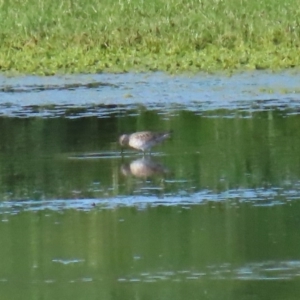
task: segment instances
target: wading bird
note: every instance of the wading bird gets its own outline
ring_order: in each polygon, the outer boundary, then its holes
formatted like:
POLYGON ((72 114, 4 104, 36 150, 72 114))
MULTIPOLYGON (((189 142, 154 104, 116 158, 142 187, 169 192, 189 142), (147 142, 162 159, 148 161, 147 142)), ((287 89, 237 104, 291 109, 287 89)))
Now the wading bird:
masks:
POLYGON ((171 136, 172 131, 162 132, 141 131, 143 132, 139 132, 128 134, 124 134, 120 136, 119 141, 119 142, 122 147, 129 146, 135 149, 143 151, 144 155, 147 150, 151 152, 151 148, 156 145, 162 142, 171 136))

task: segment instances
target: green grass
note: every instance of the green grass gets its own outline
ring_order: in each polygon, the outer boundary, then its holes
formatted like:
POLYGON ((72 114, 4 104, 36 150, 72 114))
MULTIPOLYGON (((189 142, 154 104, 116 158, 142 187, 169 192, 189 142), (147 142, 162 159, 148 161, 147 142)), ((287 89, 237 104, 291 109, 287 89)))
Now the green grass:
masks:
POLYGON ((241 69, 279 69, 300 66, 300 6, 293 0, 180 0, 109 0, 73 0, 69 1, 47 0, 14 0, 8 1, 0 0, 0 71, 43 74, 64 73, 89 73, 106 71, 115 72, 160 70, 169 72, 230 70, 241 69))

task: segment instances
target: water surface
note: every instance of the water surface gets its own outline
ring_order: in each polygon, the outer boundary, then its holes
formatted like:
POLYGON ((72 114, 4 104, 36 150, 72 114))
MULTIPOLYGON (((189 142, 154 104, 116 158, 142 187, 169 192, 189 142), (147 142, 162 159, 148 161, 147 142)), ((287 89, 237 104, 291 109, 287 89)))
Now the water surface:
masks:
POLYGON ((299 75, 291 73, 270 74, 257 72, 228 77, 219 75, 177 76, 170 77, 162 74, 89 75, 78 77, 48 77, 0 78, 0 119, 0 233, 1 239, 0 286, 3 297, 10 299, 66 299, 97 298, 119 299, 130 298, 187 299, 298 299, 299 291, 300 257, 299 229, 300 223, 300 118, 299 75), (150 157, 128 148, 122 157, 117 141, 120 133, 144 130, 174 130, 172 138, 154 149, 150 157))

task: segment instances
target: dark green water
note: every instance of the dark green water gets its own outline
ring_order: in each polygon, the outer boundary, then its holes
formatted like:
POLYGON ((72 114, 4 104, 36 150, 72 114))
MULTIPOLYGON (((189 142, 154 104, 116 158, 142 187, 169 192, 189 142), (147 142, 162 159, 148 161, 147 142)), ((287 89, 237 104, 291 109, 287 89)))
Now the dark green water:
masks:
POLYGON ((0 118, 0 197, 0 238, 0 289, 2 299, 248 299, 299 299, 300 249, 300 116, 277 110, 249 113, 220 110, 199 114, 194 112, 179 110, 167 116, 156 111, 143 110, 137 117, 137 110, 115 111, 107 118, 0 118), (141 130, 147 128, 158 130, 174 129, 173 139, 154 149, 153 155, 143 160, 141 154, 128 150, 122 159, 116 140, 121 132, 141 130), (133 172, 129 167, 136 162, 147 162, 146 173, 133 172))
POLYGON ((263 72, 238 74, 231 76, 202 75, 192 76, 168 76, 159 73, 145 74, 103 74, 68 76, 8 78, 0 77, 0 299, 41 300, 66 299, 137 299, 278 300, 299 299, 300 249, 300 129, 299 74, 288 72, 274 74, 263 72), (116 142, 120 133, 144 130, 173 130, 173 137, 153 150, 152 156, 145 157, 133 150, 127 149, 123 158, 116 142))
POLYGON ((236 200, 243 202, 248 201, 254 204, 280 204, 297 197, 299 191, 300 163, 300 116, 277 111, 253 113, 251 117, 245 117, 241 114, 228 118, 225 111, 214 111, 214 118, 210 114, 199 116, 192 112, 181 111, 165 120, 155 112, 144 112, 138 117, 129 117, 133 112, 129 111, 126 116, 117 118, 115 113, 109 118, 102 119, 93 117, 76 119, 58 118, 49 119, 37 118, 18 119, 14 118, 0 118, 1 139, 0 158, 1 182, 0 192, 3 200, 20 200, 95 199, 101 203, 134 204, 138 196, 155 197, 150 199, 150 206, 155 202, 182 202, 200 204, 207 201, 236 200), (142 130, 149 127, 154 130, 166 130, 172 128, 174 132, 172 139, 154 149, 154 153, 143 160, 150 163, 149 179, 145 174, 133 173, 129 166, 144 159, 137 151, 128 149, 122 159, 117 141, 122 128, 125 132, 142 130), (130 202, 130 197, 134 198, 134 203, 130 202), (152 167, 156 171, 150 173, 152 167))

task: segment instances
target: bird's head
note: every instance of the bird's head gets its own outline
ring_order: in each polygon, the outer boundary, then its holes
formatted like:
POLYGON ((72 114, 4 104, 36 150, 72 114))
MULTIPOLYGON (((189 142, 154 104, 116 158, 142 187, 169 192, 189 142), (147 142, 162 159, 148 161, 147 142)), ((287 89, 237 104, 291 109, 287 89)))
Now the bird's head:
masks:
POLYGON ((128 134, 124 134, 120 136, 119 141, 119 142, 122 147, 127 146, 128 146, 129 140, 129 136, 128 134))

